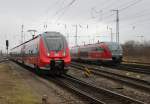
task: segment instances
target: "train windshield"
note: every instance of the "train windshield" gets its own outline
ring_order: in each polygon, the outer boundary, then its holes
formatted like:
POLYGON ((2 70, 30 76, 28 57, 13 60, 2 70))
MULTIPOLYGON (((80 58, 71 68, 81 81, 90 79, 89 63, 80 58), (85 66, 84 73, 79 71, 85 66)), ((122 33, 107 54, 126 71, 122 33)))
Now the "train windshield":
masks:
POLYGON ((63 49, 64 49, 64 41, 63 37, 59 36, 49 36, 45 38, 46 44, 49 51, 53 51, 51 50, 55 51, 59 51, 63 49))
POLYGON ((107 43, 110 50, 122 50, 121 44, 120 46, 119 44, 114 42, 109 42, 111 43, 107 43))

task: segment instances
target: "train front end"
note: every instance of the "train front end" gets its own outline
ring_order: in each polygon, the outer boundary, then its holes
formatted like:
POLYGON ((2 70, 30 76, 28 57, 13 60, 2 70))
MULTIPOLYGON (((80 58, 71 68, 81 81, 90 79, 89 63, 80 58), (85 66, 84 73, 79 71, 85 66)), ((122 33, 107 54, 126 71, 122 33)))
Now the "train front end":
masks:
POLYGON ((71 61, 69 49, 67 42, 64 36, 61 34, 57 32, 46 32, 42 34, 41 42, 39 43, 41 43, 40 48, 41 46, 40 59, 41 68, 43 68, 49 70, 50 70, 51 73, 56 74, 62 74, 67 72, 67 68, 64 67, 67 67, 70 63, 71 61))
POLYGON ((116 63, 121 63, 122 62, 123 52, 121 45, 115 42, 108 42, 106 43, 110 52, 112 56, 112 61, 116 63))

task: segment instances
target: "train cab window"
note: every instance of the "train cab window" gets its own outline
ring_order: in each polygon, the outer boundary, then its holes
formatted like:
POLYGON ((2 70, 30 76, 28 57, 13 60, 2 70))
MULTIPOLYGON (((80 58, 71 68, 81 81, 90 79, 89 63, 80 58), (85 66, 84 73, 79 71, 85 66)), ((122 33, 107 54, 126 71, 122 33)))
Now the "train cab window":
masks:
POLYGON ((100 47, 96 47, 96 51, 104 51, 104 49, 100 47))
POLYGON ((122 50, 122 48, 120 44, 116 43, 112 43, 114 42, 110 43, 106 43, 108 44, 108 48, 111 50, 122 50))
POLYGON ((55 36, 51 37, 46 37, 46 39, 45 39, 47 47, 49 51, 53 50, 58 51, 62 50, 64 47, 64 41, 62 37, 57 37, 59 36, 53 37, 55 36))

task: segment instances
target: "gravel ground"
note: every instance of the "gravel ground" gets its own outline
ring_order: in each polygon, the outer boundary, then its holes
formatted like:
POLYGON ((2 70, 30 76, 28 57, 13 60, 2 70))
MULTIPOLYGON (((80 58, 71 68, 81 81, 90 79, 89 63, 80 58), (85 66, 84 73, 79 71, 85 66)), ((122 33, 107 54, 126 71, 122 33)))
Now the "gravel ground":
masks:
POLYGON ((91 74, 90 77, 87 77, 85 76, 83 71, 78 70, 71 67, 71 70, 69 70, 68 74, 70 74, 75 77, 87 82, 92 83, 90 84, 94 84, 101 87, 114 91, 120 93, 124 95, 130 96, 131 97, 142 101, 148 104, 150 104, 150 95, 149 93, 138 90, 131 87, 129 87, 120 83, 114 81, 109 79, 105 78, 104 77, 91 74))
POLYGON ((108 71, 118 74, 130 77, 143 80, 148 81, 150 81, 150 76, 147 74, 138 73, 129 71, 121 70, 114 69, 103 67, 101 67, 102 70, 106 70, 107 68, 107 72, 108 71))
POLYGON ((48 100, 49 104, 87 104, 86 101, 82 101, 79 97, 72 93, 67 90, 66 90, 54 83, 50 81, 46 80, 23 68, 13 62, 6 62, 0 64, 0 93, 0 104, 42 104, 42 96, 46 95, 48 98, 48 100))
POLYGON ((8 62, 7 64, 5 63, 1 63, 0 66, 0 104, 39 104, 40 100, 39 99, 25 83, 24 85, 24 83, 16 73, 14 70, 10 70, 12 69, 8 66, 8 62))
POLYGON ((124 61, 135 62, 147 63, 150 64, 150 57, 142 57, 138 56, 138 57, 124 56, 123 59, 124 61))
POLYGON ((134 78, 143 80, 150 81, 150 76, 147 74, 138 73, 129 71, 122 70, 114 69, 106 67, 93 65, 83 64, 85 65, 90 68, 89 69, 91 68, 89 67, 94 67, 102 70, 111 72, 122 75, 134 78))

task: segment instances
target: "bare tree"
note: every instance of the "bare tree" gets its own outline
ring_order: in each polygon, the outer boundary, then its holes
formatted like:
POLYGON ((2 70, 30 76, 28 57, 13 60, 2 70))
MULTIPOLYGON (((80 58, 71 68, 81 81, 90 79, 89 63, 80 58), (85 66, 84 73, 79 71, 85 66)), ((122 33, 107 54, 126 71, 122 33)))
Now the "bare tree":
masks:
POLYGON ((141 43, 137 41, 131 40, 129 41, 128 41, 123 44, 124 56, 131 57, 148 57, 146 58, 150 57, 150 41, 144 41, 144 43, 141 43))

